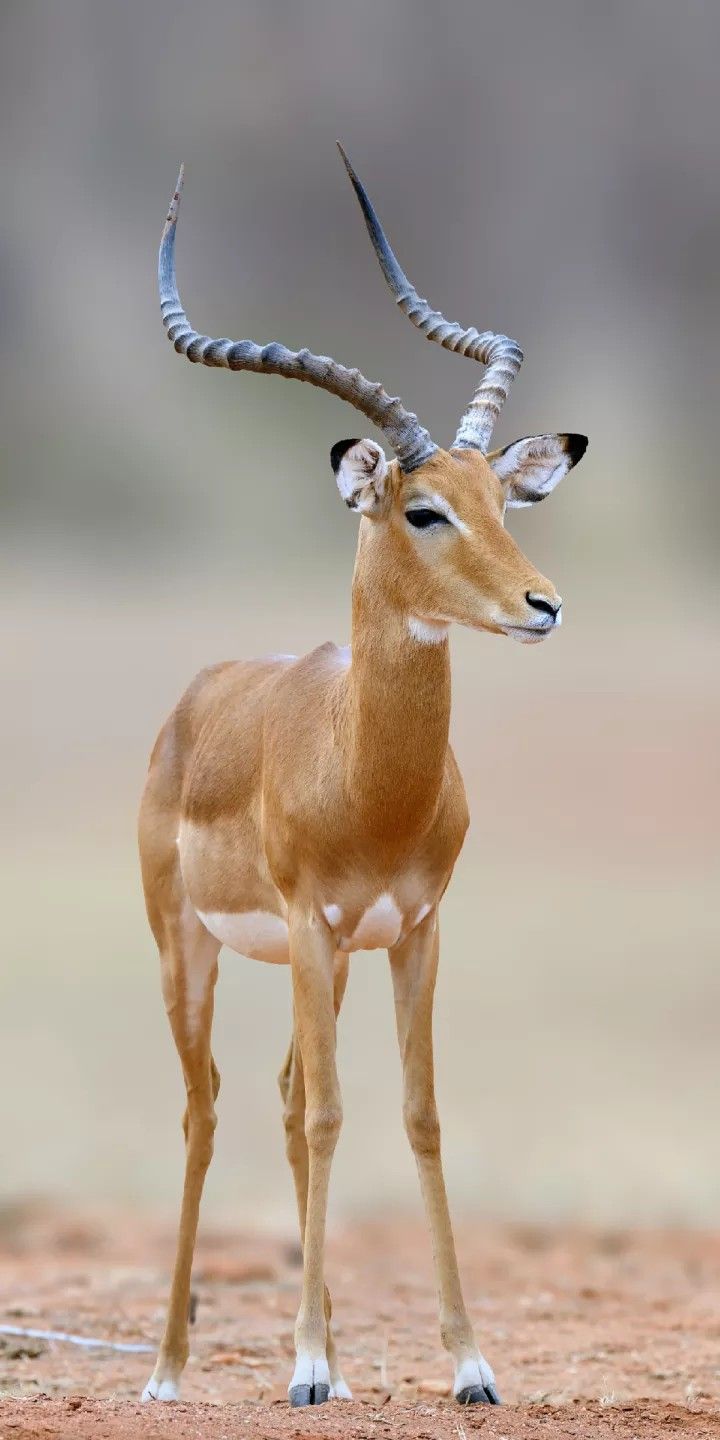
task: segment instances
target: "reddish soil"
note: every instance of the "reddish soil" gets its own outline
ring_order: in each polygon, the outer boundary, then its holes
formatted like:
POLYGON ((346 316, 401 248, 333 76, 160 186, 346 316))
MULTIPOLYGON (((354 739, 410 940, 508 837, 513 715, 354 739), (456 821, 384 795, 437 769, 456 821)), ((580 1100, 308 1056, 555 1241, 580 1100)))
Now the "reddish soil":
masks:
MULTIPOLYGON (((461 1410, 449 1399, 449 1364, 439 1344, 428 1240, 420 1219, 359 1223, 332 1234, 327 1265, 335 1303, 338 1349, 356 1400, 299 1412, 288 1409, 285 1392, 292 1367, 292 1332, 299 1287, 298 1248, 291 1239, 204 1229, 196 1263, 197 1316, 181 1404, 140 1406, 137 1396, 152 1367, 152 1356, 0 1336, 0 1437, 172 1437, 176 1440, 238 1436, 376 1437, 380 1440, 461 1440, 482 1428, 487 1440, 514 1440, 518 1437, 611 1435, 636 1440, 668 1435, 720 1438, 720 1237, 677 1232, 632 1234, 460 1224, 457 1229, 466 1292, 482 1346, 495 1368, 505 1405, 461 1410)), ((0 1212, 0 1324, 61 1330, 118 1341, 155 1343, 160 1333, 172 1239, 169 1228, 120 1215, 112 1219, 68 1219, 38 1206, 0 1212)))

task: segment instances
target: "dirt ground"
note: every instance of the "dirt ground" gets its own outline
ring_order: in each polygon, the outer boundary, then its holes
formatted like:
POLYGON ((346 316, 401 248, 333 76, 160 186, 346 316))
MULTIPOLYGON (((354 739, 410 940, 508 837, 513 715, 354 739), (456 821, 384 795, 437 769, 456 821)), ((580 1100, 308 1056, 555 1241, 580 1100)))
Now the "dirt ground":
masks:
MULTIPOLYGON (((300 1279, 298 1248, 292 1237, 205 1228, 198 1249, 194 1282, 197 1312, 181 1403, 173 1406, 140 1405, 137 1397, 152 1367, 153 1356, 0 1335, 0 1437, 177 1437, 275 1436, 378 1437, 382 1440, 440 1437, 462 1440, 479 1429, 498 1440, 553 1434, 652 1437, 669 1433, 720 1437, 720 1236, 672 1232, 623 1233, 458 1224, 457 1235, 467 1295, 482 1347, 494 1366, 505 1405, 460 1410, 449 1397, 450 1366, 439 1343, 428 1240, 419 1216, 355 1224, 332 1233, 328 1259, 342 1367, 356 1399, 301 1412, 288 1409, 285 1392, 292 1368, 292 1333, 300 1279)), ((37 1206, 7 1207, 0 1217, 0 1325, 57 1330, 119 1342, 155 1344, 160 1333, 172 1246, 172 1228, 126 1215, 80 1218, 37 1206)))

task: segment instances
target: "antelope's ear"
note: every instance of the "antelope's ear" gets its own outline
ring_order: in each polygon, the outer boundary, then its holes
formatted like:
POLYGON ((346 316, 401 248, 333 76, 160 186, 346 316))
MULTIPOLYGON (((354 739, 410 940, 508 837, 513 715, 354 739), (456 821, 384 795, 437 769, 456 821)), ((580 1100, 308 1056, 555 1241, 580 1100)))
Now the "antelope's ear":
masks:
POLYGON ((387 482, 388 462, 382 449, 373 439, 346 439, 335 444, 331 451, 331 463, 340 494, 349 508, 375 519, 379 518, 386 512, 390 496, 387 482))
POLYGON ((524 438, 488 455, 487 460, 504 486, 507 506, 514 508, 531 505, 544 499, 583 456, 588 444, 587 436, 576 434, 549 434, 524 438))

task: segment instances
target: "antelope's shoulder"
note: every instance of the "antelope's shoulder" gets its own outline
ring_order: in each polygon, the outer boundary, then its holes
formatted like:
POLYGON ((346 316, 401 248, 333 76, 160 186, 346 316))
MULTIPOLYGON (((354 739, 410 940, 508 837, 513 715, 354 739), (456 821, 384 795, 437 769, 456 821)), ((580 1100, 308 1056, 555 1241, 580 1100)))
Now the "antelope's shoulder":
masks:
POLYGON ((334 749, 333 738, 342 711, 350 660, 350 649, 327 642, 302 657, 280 675, 269 699, 264 732, 266 743, 266 778, 269 782, 292 786, 295 779, 302 776, 302 761, 316 756, 323 748, 319 737, 327 737, 327 751, 330 758, 334 749))
POLYGON ((345 679, 350 666, 351 654, 349 646, 339 646, 329 640, 299 658, 279 675, 269 708, 270 717, 279 722, 290 712, 295 716, 299 713, 305 714, 308 704, 313 708, 326 706, 328 699, 343 688, 345 679))
POLYGON ((227 662, 200 672, 181 701, 172 718, 176 732, 182 732, 186 759, 182 797, 182 811, 185 817, 200 823, 206 823, 236 804, 245 787, 254 788, 261 761, 264 725, 271 696, 284 675, 299 663, 293 655, 275 655, 259 659, 227 662))

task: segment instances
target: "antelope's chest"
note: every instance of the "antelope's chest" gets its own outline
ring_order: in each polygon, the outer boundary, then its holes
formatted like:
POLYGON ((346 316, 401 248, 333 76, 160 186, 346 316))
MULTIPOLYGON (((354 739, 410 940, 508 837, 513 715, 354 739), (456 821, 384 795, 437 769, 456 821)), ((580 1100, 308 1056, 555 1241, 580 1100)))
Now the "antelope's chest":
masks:
POLYGON ((338 949, 349 954, 359 950, 390 949, 403 940, 428 913, 437 898, 434 887, 415 874, 397 878, 381 887, 356 879, 332 886, 320 898, 320 909, 334 937, 338 949))
MULTIPOLYGON (((210 830, 184 821, 177 839, 182 878, 189 901, 206 930, 223 945, 241 955, 275 964, 289 962, 288 911, 286 901, 272 880, 262 852, 249 833, 237 834, 237 819, 231 829, 216 825, 210 830)), ((405 866, 375 866, 372 871, 349 857, 346 870, 304 878, 302 906, 323 917, 332 934, 336 949, 345 952, 393 948, 419 924, 439 898, 443 883, 442 873, 429 856, 420 854, 405 866)))

